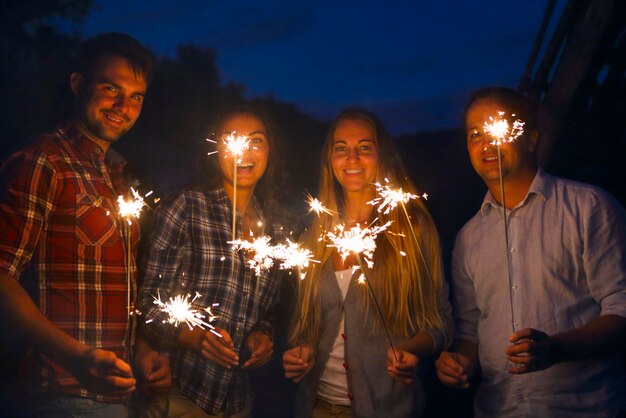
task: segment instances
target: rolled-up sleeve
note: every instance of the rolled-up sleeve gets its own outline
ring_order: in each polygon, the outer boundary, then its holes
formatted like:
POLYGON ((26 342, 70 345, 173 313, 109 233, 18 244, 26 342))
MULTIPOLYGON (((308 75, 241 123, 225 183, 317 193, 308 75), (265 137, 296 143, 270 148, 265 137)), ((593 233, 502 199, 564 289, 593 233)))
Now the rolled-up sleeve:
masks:
POLYGON ((591 295, 601 306, 601 315, 616 315, 626 318, 626 216, 623 209, 611 196, 600 190, 595 190, 591 197, 582 227, 584 269, 591 295))

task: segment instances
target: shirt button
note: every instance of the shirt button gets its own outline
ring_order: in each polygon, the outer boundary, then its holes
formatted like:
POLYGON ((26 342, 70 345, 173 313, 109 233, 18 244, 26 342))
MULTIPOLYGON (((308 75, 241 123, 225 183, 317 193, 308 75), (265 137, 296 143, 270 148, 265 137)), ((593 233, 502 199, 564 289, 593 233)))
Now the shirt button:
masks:
POLYGON ((511 253, 515 253, 516 250, 513 246, 510 251, 511 253))
POLYGON ((515 290, 519 287, 518 286, 517 284, 513 284, 512 287, 513 290, 515 290))
POLYGON ((349 369, 349 366, 347 362, 345 362, 344 361, 343 366, 345 369, 349 369))
POLYGON ((517 321, 515 321, 514 324, 515 327, 518 327, 519 326, 519 322, 517 321))

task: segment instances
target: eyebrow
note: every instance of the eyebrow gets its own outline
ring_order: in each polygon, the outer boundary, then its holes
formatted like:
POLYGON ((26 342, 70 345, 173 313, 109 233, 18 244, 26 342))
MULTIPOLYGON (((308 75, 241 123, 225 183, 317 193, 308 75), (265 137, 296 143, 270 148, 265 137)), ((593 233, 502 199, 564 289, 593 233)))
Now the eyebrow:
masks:
MULTIPOLYGON (((96 85, 97 84, 107 84, 112 86, 119 90, 122 90, 122 87, 114 82, 111 81, 106 79, 101 79, 99 80, 95 80, 96 85)), ((131 95, 139 95, 143 97, 145 97, 145 90, 144 92, 140 91, 135 91, 137 92, 132 92, 131 95)))
POLYGON ((247 134, 247 136, 258 135, 256 134, 261 134, 265 136, 267 136, 266 132, 262 130, 257 130, 252 132, 251 132, 247 134))

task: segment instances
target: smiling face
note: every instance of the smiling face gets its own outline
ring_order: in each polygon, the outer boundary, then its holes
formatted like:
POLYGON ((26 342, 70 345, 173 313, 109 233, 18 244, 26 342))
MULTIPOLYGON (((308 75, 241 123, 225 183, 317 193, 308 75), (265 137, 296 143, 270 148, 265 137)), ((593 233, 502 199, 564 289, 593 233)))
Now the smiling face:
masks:
POLYGON ((255 116, 247 113, 233 113, 225 118, 220 125, 216 136, 222 140, 218 142, 218 156, 219 166, 226 186, 234 188, 234 167, 236 158, 226 147, 224 140, 228 135, 234 133, 235 137, 240 136, 246 136, 249 142, 248 149, 244 150, 237 163, 236 176, 236 185, 238 189, 253 189, 264 174, 268 163, 270 146, 266 127, 261 120, 255 116))
MULTIPOLYGON (((489 122, 489 118, 497 116, 499 111, 511 113, 511 109, 507 109, 499 102, 490 98, 483 98, 475 101, 467 110, 465 119, 468 152, 472 166, 487 185, 499 182, 499 172, 497 152, 497 145, 491 145, 495 138, 485 133, 484 122, 489 122)), ((536 133, 532 131, 524 134, 513 142, 504 143, 500 146, 503 177, 506 181, 513 181, 523 178, 534 177, 536 167, 534 153, 536 146, 536 133)))
POLYGON ((373 127, 365 121, 360 119, 342 119, 336 125, 332 139, 332 147, 330 151, 330 161, 334 176, 342 187, 345 193, 356 192, 365 192, 372 193, 376 190, 373 184, 376 180, 378 165, 378 155, 375 132, 373 127))
POLYGON ((75 115, 78 123, 88 136, 106 150, 111 143, 116 141, 133 126, 140 114, 147 86, 147 82, 142 75, 135 72, 129 62, 124 58, 110 54, 102 57, 92 74, 88 76, 73 72, 70 79, 72 90, 76 97, 75 115))

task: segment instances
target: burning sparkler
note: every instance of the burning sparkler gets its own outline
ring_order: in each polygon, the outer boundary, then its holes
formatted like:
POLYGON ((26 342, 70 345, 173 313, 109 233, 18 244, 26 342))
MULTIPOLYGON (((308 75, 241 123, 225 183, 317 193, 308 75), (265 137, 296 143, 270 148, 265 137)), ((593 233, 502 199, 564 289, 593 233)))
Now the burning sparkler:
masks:
MULTIPOLYGON (((505 196, 504 183, 502 167, 501 144, 508 142, 513 142, 523 134, 524 121, 517 119, 510 125, 503 111, 498 111, 498 115, 496 118, 489 116, 489 122, 484 121, 484 132, 494 138, 490 145, 496 145, 501 195, 506 251, 507 267, 511 313, 512 330, 515 331, 515 323, 513 305, 513 296, 510 290, 512 285, 512 281, 511 264, 509 256, 509 243, 505 196)), ((511 117, 515 118, 516 114, 511 114, 511 117)))
POLYGON ((309 207, 308 213, 315 212, 318 216, 322 213, 332 215, 333 211, 332 211, 324 206, 317 198, 314 198, 310 195, 308 195, 306 199, 307 203, 308 203, 309 207))
MULTIPOLYGON (((427 200, 428 196, 425 192, 420 196, 409 192, 405 192, 400 188, 394 189, 388 185, 383 186, 379 183, 375 184, 379 196, 371 201, 366 203, 376 206, 378 205, 377 211, 386 214, 400 205, 402 208, 414 240, 416 244, 420 257, 426 272, 432 284, 434 284, 434 280, 428 264, 425 258, 420 242, 417 237, 410 217, 407 210, 406 205, 410 200, 422 197, 427 200)), ((388 179, 384 178, 386 183, 390 183, 388 179)), ((421 286, 420 281, 417 285, 421 286)))
POLYGON ((252 241, 242 240, 229 241, 235 250, 243 249, 249 254, 248 266, 255 271, 256 275, 259 276, 262 270, 266 270, 272 267, 276 260, 280 262, 279 268, 284 270, 294 268, 302 269, 308 267, 310 262, 318 262, 312 259, 312 254, 310 250, 303 248, 297 243, 287 240, 287 244, 270 245, 271 238, 268 236, 261 236, 252 241))
POLYGON ((153 303, 159 307, 161 312, 166 313, 167 317, 162 323, 168 323, 177 326, 182 323, 186 324, 190 330, 196 327, 203 329, 208 328, 210 332, 221 338, 223 336, 216 331, 212 324, 217 318, 212 311, 213 307, 220 306, 216 303, 201 310, 207 314, 203 314, 199 309, 193 307, 193 303, 202 295, 197 292, 192 299, 190 294, 182 295, 178 295, 169 298, 168 302, 163 302, 159 293, 157 290, 157 297, 153 297, 153 303))
MULTIPOLYGON (((125 339, 126 346, 130 357, 132 358, 131 348, 132 346, 132 320, 131 316, 132 310, 132 299, 133 283, 131 277, 131 269, 130 269, 132 254, 132 227, 132 218, 138 219, 144 206, 146 206, 144 198, 135 189, 131 187, 132 199, 126 199, 120 195, 117 200, 118 204, 118 211, 119 215, 122 219, 122 233, 125 239, 126 261, 127 297, 127 317, 129 322, 125 339)), ((146 197, 152 194, 151 190, 146 197)))
POLYGON ((335 232, 329 232, 325 234, 332 243, 328 246, 335 247, 344 261, 351 254, 355 255, 361 274, 358 281, 367 285, 380 317, 396 362, 399 362, 391 338, 389 331, 385 323, 383 314, 372 287, 367 278, 366 271, 363 265, 363 259, 370 269, 374 266, 373 257, 376 247, 376 239, 377 235, 386 230, 392 222, 390 221, 382 225, 366 228, 361 228, 358 224, 350 229, 346 229, 342 224, 335 226, 335 232), (362 261, 361 254, 364 256, 362 261))

